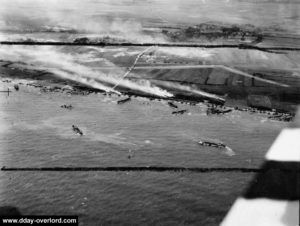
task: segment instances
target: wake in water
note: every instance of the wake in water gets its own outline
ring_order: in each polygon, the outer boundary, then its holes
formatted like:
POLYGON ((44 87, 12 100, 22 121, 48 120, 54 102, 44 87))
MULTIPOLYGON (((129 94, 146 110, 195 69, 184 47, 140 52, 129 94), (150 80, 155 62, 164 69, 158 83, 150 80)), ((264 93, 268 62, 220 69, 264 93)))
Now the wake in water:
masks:
POLYGON ((63 118, 61 117, 54 117, 56 118, 51 118, 43 121, 37 124, 29 124, 24 122, 16 123, 13 127, 24 130, 36 131, 48 129, 55 131, 55 134, 64 139, 82 139, 86 141, 101 142, 115 145, 133 149, 138 147, 139 145, 133 142, 127 141, 126 137, 121 136, 121 133, 111 133, 113 134, 98 133, 94 132, 83 126, 79 126, 85 136, 79 137, 72 131, 72 127, 69 125, 64 126, 61 122, 63 118))
POLYGON ((223 143, 221 140, 208 138, 204 137, 200 137, 200 139, 195 137, 196 136, 191 135, 189 136, 186 134, 181 134, 184 136, 188 136, 189 140, 190 139, 194 142, 199 144, 203 146, 212 147, 222 150, 221 154, 222 153, 226 154, 228 156, 233 156, 237 154, 233 151, 233 149, 223 143))
POLYGON ((225 154, 229 156, 233 156, 237 154, 229 147, 227 146, 224 148, 226 149, 225 154))

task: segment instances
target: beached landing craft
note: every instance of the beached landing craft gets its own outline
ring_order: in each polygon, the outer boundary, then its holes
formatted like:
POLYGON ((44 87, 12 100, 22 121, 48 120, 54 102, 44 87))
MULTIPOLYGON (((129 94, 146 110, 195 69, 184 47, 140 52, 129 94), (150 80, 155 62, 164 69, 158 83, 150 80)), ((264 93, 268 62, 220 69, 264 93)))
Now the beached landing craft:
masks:
POLYGON ((131 98, 130 97, 117 101, 117 104, 123 104, 131 100, 131 98))
POLYGON ((207 115, 216 114, 225 114, 233 111, 231 110, 233 109, 228 108, 224 109, 223 107, 223 109, 217 106, 213 107, 209 107, 207 110, 207 115))
POLYGON ((184 110, 174 111, 171 113, 175 115, 182 114, 186 113, 187 111, 185 108, 184 110))

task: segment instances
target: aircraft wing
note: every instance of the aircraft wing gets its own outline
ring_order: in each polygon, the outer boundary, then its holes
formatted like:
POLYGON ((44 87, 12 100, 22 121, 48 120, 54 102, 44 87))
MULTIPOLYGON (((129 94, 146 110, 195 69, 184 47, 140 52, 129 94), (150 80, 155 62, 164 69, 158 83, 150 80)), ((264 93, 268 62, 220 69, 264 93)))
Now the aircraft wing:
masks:
POLYGON ((221 224, 221 226, 277 226, 299 226, 299 219, 300 181, 300 107, 298 113, 294 121, 289 128, 283 129, 265 156, 265 161, 261 168, 261 172, 256 175, 243 195, 237 199, 229 211, 221 224))

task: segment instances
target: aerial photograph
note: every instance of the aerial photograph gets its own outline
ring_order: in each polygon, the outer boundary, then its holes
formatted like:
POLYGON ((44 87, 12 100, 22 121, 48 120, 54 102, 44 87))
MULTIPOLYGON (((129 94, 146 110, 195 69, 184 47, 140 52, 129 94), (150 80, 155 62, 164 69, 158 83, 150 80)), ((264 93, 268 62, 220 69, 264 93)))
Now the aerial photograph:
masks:
POLYGON ((0 225, 22 225, 139 226, 143 225, 172 226, 180 225, 223 226, 299 226, 300 174, 300 0, 0 0, 0 225))

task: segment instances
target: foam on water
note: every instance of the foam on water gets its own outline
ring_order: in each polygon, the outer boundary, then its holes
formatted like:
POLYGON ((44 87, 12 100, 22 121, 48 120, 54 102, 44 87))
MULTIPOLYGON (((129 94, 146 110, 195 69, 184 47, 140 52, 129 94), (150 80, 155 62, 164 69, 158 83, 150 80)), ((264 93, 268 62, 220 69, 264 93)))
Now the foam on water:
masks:
POLYGON ((97 133, 91 130, 84 126, 79 126, 82 131, 84 135, 83 136, 79 136, 75 134, 70 126, 66 126, 62 125, 63 117, 53 117, 55 118, 50 118, 39 123, 35 124, 30 124, 25 122, 17 123, 15 124, 14 128, 18 129, 27 130, 37 131, 42 130, 47 130, 54 131, 56 135, 64 139, 80 139, 86 142, 102 142, 128 148, 135 148, 139 146, 133 142, 129 141, 126 137, 121 136, 121 133, 106 134, 102 133, 97 133))

